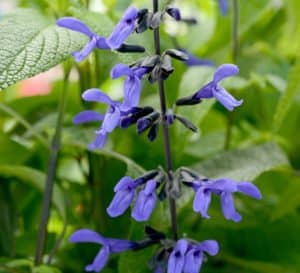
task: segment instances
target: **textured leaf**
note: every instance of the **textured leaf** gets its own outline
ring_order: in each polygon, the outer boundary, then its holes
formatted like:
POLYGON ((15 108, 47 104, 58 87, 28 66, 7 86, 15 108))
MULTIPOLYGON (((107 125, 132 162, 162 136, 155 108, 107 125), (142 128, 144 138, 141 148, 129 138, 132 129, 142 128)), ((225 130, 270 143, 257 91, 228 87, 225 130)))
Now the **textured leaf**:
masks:
POLYGON ((274 143, 267 143, 255 146, 251 146, 245 149, 239 149, 226 152, 218 155, 213 158, 192 166, 191 167, 206 176, 215 178, 226 177, 238 180, 253 180, 263 173, 272 169, 288 165, 288 159, 282 150, 274 143))
POLYGON ((300 92, 300 57, 299 57, 294 65, 291 69, 287 81, 288 83, 285 91, 278 103, 277 108, 275 112, 273 123, 273 131, 277 132, 280 129, 283 122, 294 100, 296 94, 300 92))
POLYGON ((72 52, 78 50, 84 45, 86 38, 81 34, 77 33, 55 26, 54 21, 49 21, 44 17, 35 11, 28 9, 21 9, 5 17, 0 23, 0 90, 4 89, 20 80, 33 76, 41 72, 45 71, 58 64, 69 57, 72 52))
MULTIPOLYGON (((17 179, 32 186, 43 193, 45 188, 46 175, 40 171, 27 167, 18 165, 12 166, 14 165, 0 165, 0 177, 8 177, 8 178, 12 177, 17 179)), ((63 193, 57 185, 54 185, 54 189, 52 199, 54 204, 61 215, 64 220, 66 215, 63 193)))

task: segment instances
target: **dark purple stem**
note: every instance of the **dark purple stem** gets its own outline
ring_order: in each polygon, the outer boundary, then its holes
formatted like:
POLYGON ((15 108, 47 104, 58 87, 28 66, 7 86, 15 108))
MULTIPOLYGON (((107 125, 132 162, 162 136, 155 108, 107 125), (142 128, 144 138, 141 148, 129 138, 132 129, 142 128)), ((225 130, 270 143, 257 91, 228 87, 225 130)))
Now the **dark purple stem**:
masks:
MULTIPOLYGON (((164 88, 164 83, 163 79, 159 76, 158 83, 159 92, 160 100, 161 111, 163 118, 163 132, 165 152, 166 163, 167 167, 168 179, 168 184, 172 183, 173 179, 173 169, 171 151, 170 146, 170 142, 168 126, 166 119, 166 111, 167 111, 165 91, 164 88)), ((176 205, 175 199, 169 196, 169 203, 171 222, 174 240, 178 240, 178 228, 177 224, 176 205)), ((158 27, 154 31, 155 54, 161 55, 160 36, 160 32, 158 27)), ((153 11, 154 13, 158 11, 158 0, 153 0, 153 11)))

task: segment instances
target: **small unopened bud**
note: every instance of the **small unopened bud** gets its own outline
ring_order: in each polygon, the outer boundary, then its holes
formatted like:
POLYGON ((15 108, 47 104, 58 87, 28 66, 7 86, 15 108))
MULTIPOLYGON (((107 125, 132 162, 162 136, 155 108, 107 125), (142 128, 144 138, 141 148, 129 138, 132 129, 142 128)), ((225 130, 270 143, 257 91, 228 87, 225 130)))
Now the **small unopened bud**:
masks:
POLYGON ((138 119, 137 124, 137 129, 139 135, 149 128, 159 119, 160 115, 158 112, 153 112, 142 118, 138 119))
POLYGON ((175 115, 175 118, 179 121, 187 128, 194 132, 198 132, 198 128, 190 121, 187 119, 181 116, 177 115, 175 115))

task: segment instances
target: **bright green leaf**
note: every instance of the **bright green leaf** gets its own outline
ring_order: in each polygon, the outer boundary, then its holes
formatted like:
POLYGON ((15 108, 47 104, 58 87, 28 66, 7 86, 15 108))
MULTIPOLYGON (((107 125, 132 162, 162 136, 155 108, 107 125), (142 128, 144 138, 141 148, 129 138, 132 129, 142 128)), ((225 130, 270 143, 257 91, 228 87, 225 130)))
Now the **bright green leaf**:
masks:
POLYGON ((0 25, 0 90, 5 88, 23 79, 30 77, 47 70, 67 59, 73 51, 79 50, 84 44, 87 39, 81 34, 55 26, 55 21, 50 21, 35 11, 28 9, 20 9, 1 20, 0 25))

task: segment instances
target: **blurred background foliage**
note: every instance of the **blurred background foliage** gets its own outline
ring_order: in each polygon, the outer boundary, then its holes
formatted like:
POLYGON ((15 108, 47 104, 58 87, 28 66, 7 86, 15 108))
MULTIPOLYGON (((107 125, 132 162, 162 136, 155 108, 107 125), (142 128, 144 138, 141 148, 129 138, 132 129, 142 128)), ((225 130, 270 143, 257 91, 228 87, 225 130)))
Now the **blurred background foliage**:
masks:
MULTIPOLYGON (((51 0, 31 0, 7 1, 1 0, 0 39, 0 85, 3 90, 0 94, 0 272, 24 273, 29 272, 41 273, 82 272, 99 248, 93 245, 71 245, 67 240, 70 233, 81 227, 96 229, 107 237, 141 239, 143 235, 143 224, 132 222, 129 213, 117 219, 109 219, 105 210, 111 200, 115 183, 126 174, 136 177, 145 170, 165 164, 161 138, 150 144, 144 135, 138 136, 133 127, 126 130, 117 129, 111 136, 105 150, 87 151, 87 145, 93 138, 98 125, 76 126, 72 124, 73 116, 84 109, 106 110, 101 106, 83 102, 80 97, 83 91, 92 87, 99 87, 117 100, 122 97, 122 80, 110 80, 109 73, 111 67, 118 62, 129 63, 142 56, 122 55, 98 50, 82 63, 75 63, 68 55, 73 51, 82 47, 86 40, 82 35, 54 27, 56 19, 62 16, 74 16, 84 21, 99 34, 108 34, 126 7, 132 3, 139 7, 151 7, 150 0, 51 0), (63 93, 66 103, 55 183, 43 266, 34 266, 33 261, 41 212, 42 196, 45 187, 51 142, 55 133, 58 107, 63 93), (9 14, 6 7, 14 8, 9 14)), ((218 210, 217 200, 213 201, 210 220, 203 220, 191 210, 192 195, 185 191, 178 205, 180 233, 199 239, 216 239, 220 244, 220 255, 210 259, 201 272, 236 273, 300 273, 300 196, 300 140, 299 136, 300 108, 300 2, 296 0, 239 0, 239 32, 240 48, 235 59, 232 50, 232 5, 228 15, 221 17, 216 0, 178 1, 174 4, 181 9, 183 15, 197 18, 199 24, 190 26, 167 19, 162 32, 163 48, 174 48, 174 36, 179 45, 200 58, 210 59, 218 65, 235 61, 240 67, 240 76, 224 81, 224 86, 237 97, 244 99, 244 104, 233 113, 228 113, 222 106, 210 101, 194 107, 175 110, 191 119, 200 129, 198 134, 187 132, 179 123, 171 128, 174 167, 189 166, 210 177, 228 177, 240 180, 252 180, 261 189, 264 199, 258 202, 237 197, 236 204, 245 219, 238 224, 225 221, 218 210)), ((190 94, 198 89, 210 79, 213 71, 211 67, 189 67, 177 62, 175 71, 165 85, 170 106, 178 96, 190 94)), ((137 273, 150 271, 146 266, 155 248, 133 253, 126 253, 112 258, 103 272, 137 273)), ((149 223, 159 229, 169 230, 168 209, 160 203, 149 223)), ((142 105, 159 106, 156 87, 144 81, 142 105)), ((150 53, 154 52, 151 31, 141 35, 134 35, 130 39, 145 46, 150 53)))

